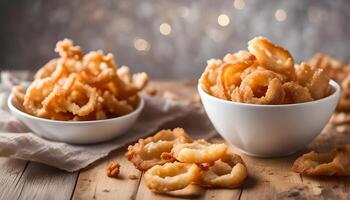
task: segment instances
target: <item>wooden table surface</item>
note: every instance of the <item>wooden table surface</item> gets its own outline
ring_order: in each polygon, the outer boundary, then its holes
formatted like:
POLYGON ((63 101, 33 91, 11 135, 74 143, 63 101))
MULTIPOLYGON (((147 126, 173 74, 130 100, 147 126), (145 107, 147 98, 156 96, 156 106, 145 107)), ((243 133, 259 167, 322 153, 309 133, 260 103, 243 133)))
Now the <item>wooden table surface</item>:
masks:
MULTIPOLYGON (((57 199, 61 200, 70 199, 152 199, 152 200, 185 198, 198 199, 216 199, 220 200, 229 199, 350 199, 350 177, 336 178, 313 178, 302 176, 291 171, 292 162, 303 152, 287 157, 271 159, 263 159, 242 155, 249 171, 249 176, 244 186, 236 189, 210 189, 206 190, 195 187, 189 188, 189 191, 183 191, 175 196, 167 196, 154 194, 147 189, 142 173, 135 169, 133 165, 124 158, 126 147, 112 153, 107 157, 78 172, 70 173, 63 171, 38 163, 6 158, 0 158, 0 199, 48 199, 52 200, 57 199), (110 178, 106 176, 105 169, 109 161, 118 161, 121 165, 121 178, 110 178), (128 175, 135 175, 139 178, 133 180, 129 179, 128 175)), ((198 100, 194 81, 158 81, 149 84, 159 90, 157 94, 169 98, 180 99, 193 102, 198 100)), ((350 134, 337 132, 334 126, 328 125, 322 133, 308 148, 319 150, 327 150, 341 144, 350 143, 350 134)), ((210 140, 214 142, 224 142, 219 136, 210 140)))

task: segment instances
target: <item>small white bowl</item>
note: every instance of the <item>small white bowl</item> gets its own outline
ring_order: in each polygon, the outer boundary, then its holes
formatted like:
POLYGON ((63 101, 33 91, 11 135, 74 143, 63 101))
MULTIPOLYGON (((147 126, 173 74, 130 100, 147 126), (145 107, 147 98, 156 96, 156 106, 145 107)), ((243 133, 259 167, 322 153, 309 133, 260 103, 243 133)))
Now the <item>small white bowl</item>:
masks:
POLYGON ((144 106, 144 101, 142 97, 140 97, 140 102, 138 108, 134 111, 126 115, 114 118, 107 119, 103 120, 87 121, 62 121, 46 119, 41 118, 33 116, 22 111, 15 106, 12 100, 12 95, 10 95, 8 99, 8 106, 10 109, 12 114, 25 124, 29 128, 37 135, 50 140, 59 141, 74 144, 88 144, 101 142, 109 140, 119 136, 123 134, 134 124, 141 112, 144 106))
POLYGON ((214 126, 221 136, 244 153, 254 156, 261 157, 276 157, 289 155, 303 148, 313 140, 321 131, 329 120, 336 107, 339 98, 340 88, 338 84, 334 81, 330 81, 331 86, 335 89, 335 92, 329 96, 322 99, 310 102, 284 105, 262 105, 239 103, 220 99, 208 94, 198 84, 198 90, 206 112, 214 126))

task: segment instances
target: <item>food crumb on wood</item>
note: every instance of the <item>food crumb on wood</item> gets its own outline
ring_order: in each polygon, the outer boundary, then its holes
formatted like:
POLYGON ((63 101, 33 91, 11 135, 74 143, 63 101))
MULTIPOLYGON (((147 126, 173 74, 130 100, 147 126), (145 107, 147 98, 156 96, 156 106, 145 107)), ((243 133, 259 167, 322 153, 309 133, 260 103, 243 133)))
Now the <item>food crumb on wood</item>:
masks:
POLYGON ((108 177, 117 177, 119 175, 120 169, 120 164, 116 162, 113 161, 109 163, 106 169, 106 173, 108 177))
POLYGON ((349 127, 346 125, 338 125, 340 126, 336 126, 336 130, 337 132, 345 134, 349 132, 349 127))
POLYGON ((178 94, 177 96, 175 93, 168 91, 164 91, 163 95, 162 95, 164 99, 173 100, 179 100, 178 94))
POLYGON ((138 176, 133 174, 132 174, 128 176, 128 178, 133 180, 138 179, 138 176))
POLYGON ((145 92, 150 95, 153 96, 155 96, 158 92, 158 90, 154 87, 150 87, 152 86, 145 88, 145 92))
POLYGON ((312 187, 312 193, 315 195, 321 195, 322 191, 322 189, 318 187, 314 187, 313 189, 312 187))

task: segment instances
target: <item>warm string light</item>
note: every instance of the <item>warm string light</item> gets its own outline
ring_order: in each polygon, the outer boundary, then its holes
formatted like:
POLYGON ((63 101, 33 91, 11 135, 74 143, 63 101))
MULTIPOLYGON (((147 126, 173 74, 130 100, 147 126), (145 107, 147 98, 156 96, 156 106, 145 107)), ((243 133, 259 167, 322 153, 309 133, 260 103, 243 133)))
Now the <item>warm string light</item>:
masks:
POLYGON ((235 9, 240 10, 242 10, 245 6, 245 1, 243 0, 234 0, 233 4, 235 9))
POLYGON ((228 17, 226 14, 222 14, 220 15, 219 15, 217 20, 219 25, 224 27, 229 25, 230 21, 229 15, 228 17))
POLYGON ((287 16, 287 14, 285 10, 281 9, 277 9, 275 13, 275 18, 278 22, 282 22, 286 20, 287 16))
POLYGON ((136 38, 134 41, 134 46, 136 50, 141 51, 148 51, 151 47, 150 43, 144 39, 140 38, 136 38))
POLYGON ((171 26, 167 23, 162 23, 159 28, 160 33, 163 35, 170 35, 170 34, 172 30, 171 26))

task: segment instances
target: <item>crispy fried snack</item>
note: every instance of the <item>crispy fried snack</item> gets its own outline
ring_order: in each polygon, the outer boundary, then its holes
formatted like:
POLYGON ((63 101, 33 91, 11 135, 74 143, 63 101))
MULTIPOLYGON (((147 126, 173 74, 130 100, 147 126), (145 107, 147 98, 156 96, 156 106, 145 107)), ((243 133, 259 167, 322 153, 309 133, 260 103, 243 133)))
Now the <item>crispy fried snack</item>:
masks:
POLYGON ((309 65, 305 63, 302 63, 296 72, 298 81, 300 85, 308 88, 312 97, 312 98, 316 100, 324 97, 329 95, 331 90, 329 83, 330 80, 323 70, 324 69, 314 68, 316 67, 313 68, 309 65))
POLYGON ((339 101, 337 107, 338 110, 345 111, 350 111, 350 75, 349 73, 341 83, 341 87, 342 89, 339 101))
POLYGON ((328 153, 318 153, 313 151, 305 154, 298 158, 294 163, 292 168, 295 172, 310 176, 350 176, 350 146, 343 146, 338 148, 337 148, 328 153))
POLYGON ((241 185, 247 176, 247 169, 243 161, 239 155, 227 152, 227 144, 211 144, 202 139, 192 142, 191 138, 186 134, 184 130, 180 128, 172 130, 161 130, 153 136, 141 140, 133 146, 129 146, 126 158, 133 163, 136 168, 145 172, 145 178, 148 188, 157 193, 164 193, 185 188, 192 183, 201 185, 205 187, 214 187, 233 188, 241 185))
POLYGON ((193 182, 197 181, 199 177, 200 169, 196 164, 192 164, 175 162, 173 163, 167 163, 162 166, 158 165, 154 166, 145 173, 145 178, 146 184, 150 190, 160 193, 164 193, 167 192, 181 189, 185 188, 193 182))
POLYGON ((182 128, 176 128, 173 130, 162 130, 157 133, 153 136, 149 137, 145 139, 139 139, 138 143, 129 146, 128 151, 125 155, 127 159, 133 163, 136 168, 142 171, 145 171, 156 165, 162 165, 168 162, 175 161, 170 157, 161 156, 163 155, 161 154, 170 153, 174 145, 186 143, 193 141, 186 133, 182 128))
POLYGON ((328 76, 339 83, 341 83, 349 73, 350 71, 350 65, 349 63, 339 62, 341 61, 335 59, 328 55, 323 53, 316 53, 316 54, 312 56, 308 63, 312 66, 314 66, 323 69, 328 76))
POLYGON ((221 99, 244 103, 257 104, 290 104, 311 101, 323 98, 331 94, 334 90, 329 84, 329 79, 323 69, 312 67, 304 63, 296 70, 293 57, 287 50, 262 37, 257 37, 248 42, 248 47, 249 51, 242 51, 232 54, 227 54, 222 60, 218 59, 210 59, 206 68, 199 81, 204 91, 211 95, 221 99))
POLYGON ((285 103, 300 103, 304 102, 313 101, 313 99, 308 89, 308 88, 302 86, 294 82, 285 82, 282 87, 286 94, 285 99, 285 103))
POLYGON ((245 164, 239 155, 230 153, 227 153, 218 160, 214 162, 214 164, 207 169, 201 171, 201 177, 199 183, 201 185, 204 187, 215 187, 234 188, 242 185, 248 174, 245 164))
POLYGON ((125 115, 136 109, 139 103, 139 99, 138 92, 142 90, 146 85, 148 81, 148 77, 146 73, 139 73, 131 75, 128 67, 124 66, 119 69, 115 63, 113 55, 109 54, 105 55, 101 50, 90 52, 84 56, 79 46, 74 46, 72 40, 65 39, 57 43, 55 50, 61 57, 53 59, 36 72, 35 79, 26 91, 15 87, 13 90, 14 99, 23 106, 24 111, 35 116, 45 118, 57 120, 98 120, 125 115))
POLYGON ((277 73, 285 75, 286 80, 295 80, 294 60, 289 51, 273 43, 267 39, 263 37, 256 37, 248 42, 248 49, 251 53, 255 55, 260 64, 266 68, 277 73))
POLYGON ((120 171, 120 164, 116 162, 110 162, 107 167, 106 169, 106 173, 108 177, 117 177, 119 175, 120 171))
POLYGON ((181 162, 188 163, 210 163, 215 161, 221 158, 225 153, 227 149, 227 145, 225 144, 213 144, 209 143, 202 139, 195 141, 191 143, 179 143, 175 144, 171 152, 172 157, 181 162))
POLYGON ((271 71, 263 69, 258 69, 248 75, 247 75, 241 83, 240 87, 235 89, 236 91, 233 92, 231 98, 233 101, 260 104, 282 104, 283 100, 284 100, 285 94, 284 90, 283 90, 281 81, 275 73, 271 71))

